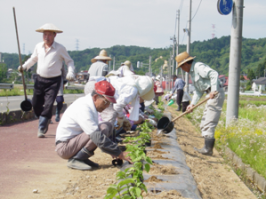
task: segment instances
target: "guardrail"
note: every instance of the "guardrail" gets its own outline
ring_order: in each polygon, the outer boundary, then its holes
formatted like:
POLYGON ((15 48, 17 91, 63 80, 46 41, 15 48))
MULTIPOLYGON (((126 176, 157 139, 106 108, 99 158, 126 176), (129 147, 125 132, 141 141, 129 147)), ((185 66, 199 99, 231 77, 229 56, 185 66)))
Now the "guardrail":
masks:
POLYGON ((84 86, 65 86, 65 89, 72 90, 84 90, 84 86))
POLYGON ((6 83, 0 83, 0 89, 7 89, 12 90, 14 88, 14 84, 6 83))
POLYGON ((26 84, 26 89, 30 90, 33 89, 34 91, 34 85, 32 84, 26 84))

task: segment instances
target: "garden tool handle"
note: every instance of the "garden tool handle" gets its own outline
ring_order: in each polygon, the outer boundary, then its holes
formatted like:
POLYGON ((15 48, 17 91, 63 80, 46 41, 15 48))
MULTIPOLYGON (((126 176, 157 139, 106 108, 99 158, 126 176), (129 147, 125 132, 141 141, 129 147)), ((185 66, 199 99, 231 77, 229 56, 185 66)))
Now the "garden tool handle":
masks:
MULTIPOLYGON (((174 118, 172 121, 173 122, 178 119, 182 117, 197 107, 204 103, 210 99, 210 97, 207 98, 201 102, 196 105, 188 111, 186 111, 180 115, 174 118)), ((216 91, 215 94, 216 96, 218 93, 218 91, 216 91)))
MULTIPOLYGON (((16 16, 15 11, 15 7, 13 7, 14 20, 16 32, 17 42, 18 47, 19 57, 20 66, 22 67, 22 63, 21 56, 20 47, 18 33, 17 27, 16 16)), ((21 71, 23 86, 24 90, 25 100, 27 100, 26 90, 26 86, 25 83, 23 69, 22 72, 21 71)))

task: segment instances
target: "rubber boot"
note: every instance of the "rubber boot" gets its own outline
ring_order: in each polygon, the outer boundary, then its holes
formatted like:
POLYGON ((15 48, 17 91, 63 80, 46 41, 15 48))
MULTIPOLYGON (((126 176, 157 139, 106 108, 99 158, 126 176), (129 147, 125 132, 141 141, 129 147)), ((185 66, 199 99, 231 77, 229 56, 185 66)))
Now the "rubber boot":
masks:
POLYGON ((57 122, 61 121, 60 120, 60 110, 59 112, 58 107, 56 107, 55 120, 57 122))
POLYGON ((178 107, 177 111, 181 111, 181 106, 179 104, 178 107))
POLYGON ((46 137, 43 135, 48 131, 48 127, 50 123, 51 120, 45 117, 41 116, 39 118, 39 124, 37 136, 38 138, 42 138, 46 137))
POLYGON ((70 168, 80 170, 91 170, 93 166, 94 167, 99 167, 99 165, 93 162, 88 159, 90 157, 94 154, 93 152, 89 152, 86 148, 82 148, 77 154, 70 159, 69 160, 67 166, 70 168))
POLYGON ((205 144, 203 148, 201 149, 197 149, 195 146, 194 148, 197 152, 202 153, 204 155, 210 155, 210 157, 213 153, 213 149, 215 141, 215 139, 213 138, 204 138, 205 140, 205 144))

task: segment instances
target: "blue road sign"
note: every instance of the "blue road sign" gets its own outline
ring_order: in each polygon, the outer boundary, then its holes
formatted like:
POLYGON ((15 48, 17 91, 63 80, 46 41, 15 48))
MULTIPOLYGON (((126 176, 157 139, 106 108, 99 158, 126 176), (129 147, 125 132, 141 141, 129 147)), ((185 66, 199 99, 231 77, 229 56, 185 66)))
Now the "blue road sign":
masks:
POLYGON ((218 12, 223 15, 227 15, 232 11, 233 5, 233 0, 218 0, 217 5, 218 12))

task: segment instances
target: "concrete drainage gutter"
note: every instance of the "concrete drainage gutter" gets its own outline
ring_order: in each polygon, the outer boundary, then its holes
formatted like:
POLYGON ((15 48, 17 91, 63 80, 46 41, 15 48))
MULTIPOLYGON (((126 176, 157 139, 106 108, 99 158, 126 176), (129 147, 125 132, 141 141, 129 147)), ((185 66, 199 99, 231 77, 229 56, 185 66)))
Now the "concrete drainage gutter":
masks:
POLYGON ((241 158, 240 158, 232 151, 227 147, 225 149, 225 155, 227 158, 229 160, 242 171, 247 178, 253 183, 254 183, 257 188, 262 192, 265 193, 266 191, 266 181, 264 177, 263 177, 259 174, 253 169, 249 166, 243 163, 241 158))

